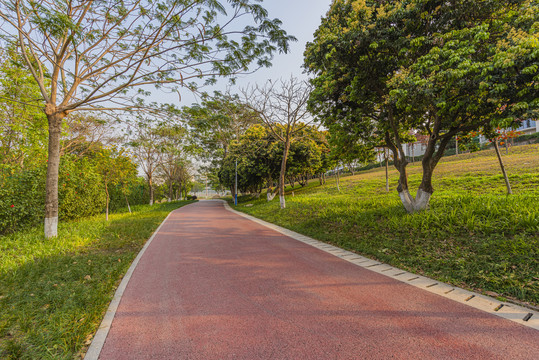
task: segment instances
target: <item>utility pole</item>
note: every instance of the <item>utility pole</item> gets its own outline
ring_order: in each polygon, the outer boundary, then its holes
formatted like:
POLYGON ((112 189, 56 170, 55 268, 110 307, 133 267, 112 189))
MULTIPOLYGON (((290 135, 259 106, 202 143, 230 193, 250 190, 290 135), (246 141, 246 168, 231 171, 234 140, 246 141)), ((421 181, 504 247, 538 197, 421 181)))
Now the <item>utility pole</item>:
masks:
POLYGON ((235 165, 235 196, 234 203, 236 207, 237 205, 237 160, 236 158, 235 165))

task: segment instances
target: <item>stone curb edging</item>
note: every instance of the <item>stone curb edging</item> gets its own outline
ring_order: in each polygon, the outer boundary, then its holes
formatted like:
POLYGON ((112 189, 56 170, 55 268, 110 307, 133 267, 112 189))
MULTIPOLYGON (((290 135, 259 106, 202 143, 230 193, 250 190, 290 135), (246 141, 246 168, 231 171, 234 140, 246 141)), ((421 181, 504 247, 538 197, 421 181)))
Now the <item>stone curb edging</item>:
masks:
POLYGON ((311 238, 233 209, 229 205, 226 201, 223 201, 225 208, 230 211, 296 240, 312 246, 363 268, 389 277, 416 287, 458 302, 486 312, 512 321, 533 329, 539 330, 539 312, 506 302, 502 302, 494 298, 470 291, 466 290, 422 276, 414 274, 380 262, 362 256, 357 254, 311 238))
POLYGON ((104 345, 113 320, 123 294, 136 267, 140 259, 150 245, 156 235, 160 230, 163 225, 169 218, 173 211, 172 210, 161 223, 158 228, 157 228, 133 261, 117 289, 101 323, 84 357, 84 360, 98 360, 101 351, 104 345))

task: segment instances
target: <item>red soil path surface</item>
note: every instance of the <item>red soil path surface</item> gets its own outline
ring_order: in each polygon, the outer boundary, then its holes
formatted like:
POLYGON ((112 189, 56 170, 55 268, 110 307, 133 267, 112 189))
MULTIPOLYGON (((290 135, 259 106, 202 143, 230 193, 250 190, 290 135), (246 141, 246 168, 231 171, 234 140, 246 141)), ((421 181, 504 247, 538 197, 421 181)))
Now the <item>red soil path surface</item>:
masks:
POLYGON ((206 201, 186 206, 172 213, 142 257, 124 293, 99 359, 395 359, 539 359, 539 332, 367 270, 278 233, 226 210, 221 202, 206 201))

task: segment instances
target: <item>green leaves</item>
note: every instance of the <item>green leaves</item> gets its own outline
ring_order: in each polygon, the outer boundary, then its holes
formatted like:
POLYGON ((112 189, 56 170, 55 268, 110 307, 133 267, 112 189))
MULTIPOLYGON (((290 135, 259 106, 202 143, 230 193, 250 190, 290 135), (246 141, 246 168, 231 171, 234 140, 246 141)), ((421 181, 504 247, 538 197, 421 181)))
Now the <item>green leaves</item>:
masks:
POLYGON ((158 0, 141 2, 134 0, 96 1, 77 4, 63 0, 57 1, 34 0, 30 1, 4 2, 0 5, 0 19, 5 38, 8 42, 19 43, 23 52, 28 56, 27 64, 32 70, 36 82, 40 84, 43 98, 68 111, 84 108, 103 108, 103 102, 114 99, 114 108, 131 108, 139 106, 136 89, 150 85, 163 89, 176 91, 180 88, 196 90, 200 79, 208 78, 211 83, 216 76, 229 76, 252 70, 252 66, 269 66, 275 51, 287 52, 289 42, 296 39, 281 29, 282 23, 277 19, 269 19, 266 11, 257 0, 231 0, 226 2, 217 0, 158 0))

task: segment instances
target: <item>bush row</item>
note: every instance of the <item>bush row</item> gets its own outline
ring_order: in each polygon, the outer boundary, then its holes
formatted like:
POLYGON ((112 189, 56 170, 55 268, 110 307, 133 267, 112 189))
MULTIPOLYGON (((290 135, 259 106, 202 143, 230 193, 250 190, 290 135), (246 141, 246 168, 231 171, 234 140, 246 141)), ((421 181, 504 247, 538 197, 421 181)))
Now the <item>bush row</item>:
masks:
MULTIPOLYGON (((6 168, 1 169, 0 176, 0 234, 6 234, 28 226, 35 226, 42 222, 44 217, 46 172, 47 164, 44 162, 31 168, 16 172, 12 169, 6 168)), ((103 212, 105 207, 106 199, 102 178, 95 165, 90 159, 66 155, 61 159, 59 174, 59 219, 64 220, 70 220, 95 215, 103 212)), ((129 184, 128 199, 131 205, 147 203, 149 197, 147 187, 141 179, 137 179, 133 183, 129 184)), ((111 202, 110 207, 113 211, 127 206, 125 196, 116 186, 111 189, 111 202)))

